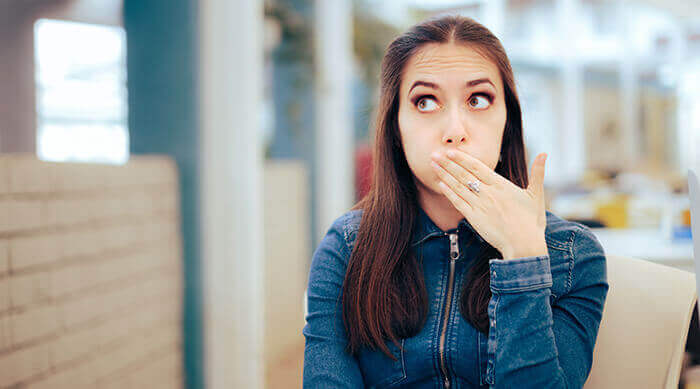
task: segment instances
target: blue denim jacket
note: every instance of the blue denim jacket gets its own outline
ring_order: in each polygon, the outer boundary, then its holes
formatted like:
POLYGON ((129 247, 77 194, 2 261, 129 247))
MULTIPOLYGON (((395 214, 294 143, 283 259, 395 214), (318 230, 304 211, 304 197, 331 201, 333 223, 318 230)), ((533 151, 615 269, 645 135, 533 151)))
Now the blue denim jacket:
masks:
POLYGON ((354 357, 344 351, 347 340, 342 320, 342 285, 363 210, 349 211, 335 220, 313 255, 309 275, 307 293, 308 312, 303 332, 306 339, 303 378, 304 388, 379 388, 400 387, 423 388, 582 388, 591 368, 593 351, 608 289, 605 254, 598 240, 586 226, 563 219, 547 211, 546 241, 549 255, 505 260, 489 259, 491 298, 487 307, 490 324, 487 336, 480 332, 462 317, 459 311, 459 299, 464 277, 484 241, 464 219, 454 228, 445 232, 436 226, 423 210, 419 208, 418 223, 412 238, 412 248, 422 264, 429 301, 429 311, 426 323, 417 336, 400 340, 400 348, 390 341, 385 344, 398 359, 394 362, 379 350, 364 348, 354 357))

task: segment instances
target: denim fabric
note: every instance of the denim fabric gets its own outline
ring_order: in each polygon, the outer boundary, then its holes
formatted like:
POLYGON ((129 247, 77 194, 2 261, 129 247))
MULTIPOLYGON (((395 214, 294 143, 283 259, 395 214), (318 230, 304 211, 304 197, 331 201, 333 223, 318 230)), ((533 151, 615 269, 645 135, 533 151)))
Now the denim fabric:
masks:
POLYGON ((599 242, 588 228, 578 223, 567 221, 547 211, 546 241, 549 255, 506 260, 489 259, 491 297, 488 307, 490 326, 487 334, 481 333, 460 315, 459 299, 465 273, 472 265, 480 246, 486 244, 464 218, 455 229, 441 231, 423 211, 419 209, 418 222, 413 234, 411 248, 422 263, 429 301, 429 311, 426 323, 417 336, 400 340, 400 348, 390 341, 385 342, 397 360, 393 361, 377 349, 363 348, 355 358, 344 351, 347 339, 342 320, 342 285, 363 210, 350 211, 336 219, 313 254, 308 281, 308 312, 303 332, 306 339, 303 378, 304 388, 376 388, 399 387, 426 388, 471 388, 581 388, 590 372, 593 351, 608 289, 605 254, 599 242), (459 256, 454 262, 451 295, 448 300, 451 238, 459 249, 459 256), (445 335, 440 359, 440 341, 443 331, 445 335))

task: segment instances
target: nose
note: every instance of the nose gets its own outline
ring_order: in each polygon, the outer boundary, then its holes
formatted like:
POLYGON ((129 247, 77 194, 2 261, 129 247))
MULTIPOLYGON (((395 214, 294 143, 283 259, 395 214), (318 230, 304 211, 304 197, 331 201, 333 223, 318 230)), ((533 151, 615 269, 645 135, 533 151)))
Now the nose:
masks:
POLYGON ((448 144, 452 143, 455 144, 461 144, 466 142, 466 137, 464 133, 456 133, 450 132, 445 135, 443 139, 443 142, 448 144))
POLYGON ((448 121, 445 132, 442 140, 443 144, 451 144, 460 145, 466 143, 468 135, 465 126, 465 120, 461 117, 461 113, 455 110, 449 115, 448 121))

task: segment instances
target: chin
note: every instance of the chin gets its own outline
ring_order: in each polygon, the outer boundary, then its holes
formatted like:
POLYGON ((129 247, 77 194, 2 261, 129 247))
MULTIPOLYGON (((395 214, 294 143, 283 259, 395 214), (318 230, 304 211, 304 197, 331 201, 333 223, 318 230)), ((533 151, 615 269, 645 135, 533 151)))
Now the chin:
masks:
POLYGON ((444 196, 438 184, 439 180, 436 176, 431 176, 429 181, 429 185, 426 185, 426 181, 421 179, 417 179, 417 185, 427 194, 434 196, 444 196))

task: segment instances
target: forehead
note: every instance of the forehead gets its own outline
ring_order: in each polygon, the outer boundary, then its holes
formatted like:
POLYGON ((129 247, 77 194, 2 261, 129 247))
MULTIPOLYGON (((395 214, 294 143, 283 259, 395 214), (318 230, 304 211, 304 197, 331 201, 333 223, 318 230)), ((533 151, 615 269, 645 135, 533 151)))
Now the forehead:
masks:
POLYGON ((469 46, 451 43, 430 43, 421 47, 407 62, 404 68, 401 89, 408 88, 413 81, 420 79, 435 81, 440 85, 440 79, 451 77, 459 77, 465 82, 477 78, 487 77, 491 79, 500 91, 501 81, 497 66, 491 61, 469 46))

